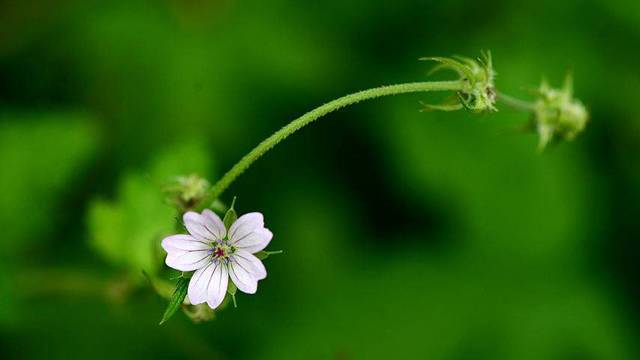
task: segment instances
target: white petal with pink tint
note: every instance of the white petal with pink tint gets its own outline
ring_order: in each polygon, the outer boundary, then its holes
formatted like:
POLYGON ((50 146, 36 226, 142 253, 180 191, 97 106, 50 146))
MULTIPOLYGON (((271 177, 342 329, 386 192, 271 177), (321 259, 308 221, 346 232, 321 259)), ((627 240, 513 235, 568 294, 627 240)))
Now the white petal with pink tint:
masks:
POLYGON ((258 280, 266 278, 267 274, 266 269, 260 259, 248 252, 243 250, 237 250, 232 256, 233 260, 230 264, 230 266, 240 266, 245 269, 249 272, 251 276, 258 280))
POLYGON ((174 235, 163 239, 162 246, 168 254, 164 262, 170 267, 182 271, 194 271, 206 265, 210 258, 209 253, 210 246, 206 243, 198 240, 190 235, 174 235))
POLYGON ((229 277, 227 267, 221 263, 214 271, 210 281, 208 285, 207 290, 206 301, 210 308, 215 309, 221 304, 225 297, 227 290, 229 277))
POLYGON ((229 275, 231 279, 238 289, 245 293, 254 294, 257 290, 257 285, 258 279, 252 275, 252 269, 244 267, 238 264, 236 257, 231 257, 228 269, 229 275))
POLYGON ((226 265, 220 261, 216 261, 197 271, 193 274, 188 287, 188 297, 190 302, 195 305, 206 302, 213 309, 219 306, 224 299, 227 290, 228 282, 228 274, 226 265))
POLYGON ((223 239, 226 235, 226 229, 224 224, 220 217, 212 211, 206 208, 202 213, 202 215, 205 220, 205 225, 208 230, 218 239, 223 239))
POLYGON ((232 244, 239 249, 241 249, 253 254, 266 248, 270 242, 273 236, 270 230, 263 228, 259 228, 247 234, 243 237, 236 240, 231 240, 232 244))
POLYGON ((255 212, 243 215, 236 220, 231 226, 228 233, 228 236, 231 242, 234 242, 244 237, 249 234, 255 230, 259 229, 264 227, 263 214, 255 212))
POLYGON ((221 229, 220 227, 221 221, 213 212, 205 210, 202 215, 194 212, 188 212, 183 215, 183 221, 190 234, 200 240, 212 242, 223 238, 225 233, 223 224, 221 229))

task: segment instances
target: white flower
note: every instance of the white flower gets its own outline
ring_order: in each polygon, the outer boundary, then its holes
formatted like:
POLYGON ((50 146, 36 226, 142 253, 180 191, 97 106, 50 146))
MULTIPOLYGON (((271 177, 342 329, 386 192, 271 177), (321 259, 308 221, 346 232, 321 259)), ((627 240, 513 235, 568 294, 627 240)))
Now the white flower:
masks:
POLYGON ((194 305, 206 302, 213 310, 221 304, 225 296, 229 277, 240 291, 250 294, 256 293, 257 287, 257 282, 267 277, 267 272, 261 261, 253 254, 264 249, 272 239, 273 235, 264 225, 263 215, 257 212, 245 214, 237 219, 227 231, 220 217, 210 210, 206 209, 200 214, 193 212, 184 213, 183 221, 190 235, 174 235, 164 238, 161 245, 167 253, 166 264, 170 267, 180 271, 195 271, 189 282, 188 293, 189 301, 194 305))

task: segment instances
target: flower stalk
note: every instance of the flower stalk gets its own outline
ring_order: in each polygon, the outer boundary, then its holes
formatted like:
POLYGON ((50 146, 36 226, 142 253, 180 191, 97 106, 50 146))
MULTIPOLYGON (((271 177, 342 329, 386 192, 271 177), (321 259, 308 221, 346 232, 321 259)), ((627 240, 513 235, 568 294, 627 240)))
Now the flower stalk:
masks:
POLYGON ((497 95, 497 99, 502 102, 506 105, 511 107, 517 110, 532 112, 536 110, 535 104, 505 94, 498 91, 497 95))
POLYGON ((534 124, 540 138, 539 148, 543 149, 555 137, 570 140, 584 128, 588 114, 580 102, 572 98, 571 78, 569 76, 562 90, 557 91, 543 84, 539 90, 540 100, 530 103, 499 92, 495 89, 494 80, 496 74, 493 68, 491 53, 486 52, 476 59, 457 56, 451 58, 439 57, 427 57, 420 60, 437 62, 431 73, 443 70, 453 71, 460 77, 456 80, 444 81, 416 82, 377 87, 343 96, 318 107, 297 118, 264 140, 243 157, 218 181, 204 194, 195 209, 200 210, 212 205, 230 185, 259 158, 281 141, 310 123, 341 108, 367 100, 387 96, 410 93, 442 91, 453 91, 456 95, 447 103, 435 105, 423 103, 425 111, 452 111, 464 109, 474 112, 497 111, 495 104, 497 99, 508 106, 534 114, 534 124))
POLYGON ((214 184, 211 191, 203 202, 204 207, 216 199, 229 187, 231 183, 258 159, 281 141, 310 123, 330 113, 350 105, 356 104, 363 101, 377 98, 387 96, 411 93, 442 91, 459 91, 463 89, 464 83, 459 80, 448 81, 417 82, 383 86, 361 91, 344 96, 329 102, 314 109, 301 116, 279 130, 263 141, 247 154, 226 173, 218 182, 214 184))

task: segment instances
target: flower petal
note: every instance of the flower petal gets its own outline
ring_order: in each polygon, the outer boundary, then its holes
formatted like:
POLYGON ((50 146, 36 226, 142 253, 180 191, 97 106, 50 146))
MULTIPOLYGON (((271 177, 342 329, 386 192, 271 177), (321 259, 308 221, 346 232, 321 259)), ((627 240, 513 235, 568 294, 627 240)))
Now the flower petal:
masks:
POLYGON ((195 212, 188 212, 184 214, 183 219, 185 226, 191 235, 200 240, 207 241, 213 241, 223 239, 225 234, 224 226, 218 216, 211 211, 204 210, 202 215, 195 212))
POLYGON ((214 271, 219 264, 215 264, 212 260, 207 266, 195 271, 190 280, 188 288, 188 297, 191 304, 196 305, 206 302, 207 287, 213 275, 214 271))
POLYGON ((164 262, 170 267, 182 271, 192 271, 204 267, 210 261, 209 244, 198 240, 190 235, 175 235, 164 238, 162 242, 163 249, 167 252, 167 256, 164 262))
POLYGON ((256 212, 243 215, 236 220, 231 226, 229 230, 228 236, 232 243, 240 239, 249 234, 255 230, 259 229, 264 227, 264 223, 263 214, 256 212))
POLYGON ((217 308, 223 301, 227 290, 228 280, 228 275, 227 268, 221 261, 211 262, 207 267, 195 272, 190 281, 188 289, 188 293, 189 301, 195 305, 206 302, 213 309, 217 308))
POLYGON ((238 289, 245 293, 250 294, 254 294, 257 290, 257 280, 247 271, 234 262, 232 264, 230 261, 228 270, 229 276, 238 289))
POLYGON ((205 209, 202 213, 202 215, 206 221, 205 225, 210 232, 218 239, 223 239, 226 235, 226 229, 224 224, 222 220, 219 216, 209 209, 205 209))
POLYGON ((236 248, 244 250, 252 254, 262 250, 269 244, 273 236, 273 234, 268 229, 264 228, 259 228, 242 237, 235 241, 231 241, 231 244, 235 246, 236 248))
POLYGON ((169 236, 163 239, 161 244, 167 253, 170 253, 174 251, 188 251, 208 249, 210 246, 208 242, 204 242, 197 239, 190 235, 184 235, 181 234, 169 236))
POLYGON ((178 254, 172 254, 167 256, 165 260, 166 265, 174 269, 181 271, 193 271, 201 268, 207 265, 211 260, 211 256, 208 250, 203 250, 201 251, 189 251, 178 254))
POLYGON ((258 279, 259 280, 265 279, 267 274, 265 267, 259 259, 253 255, 243 250, 238 250, 230 257, 229 268, 229 275, 234 283, 236 284, 237 288, 246 293, 252 294, 256 292, 258 279))
POLYGON ((219 265, 214 272, 210 283, 207 290, 207 303, 210 308, 214 309, 218 307, 223 301, 225 297, 227 291, 228 283, 228 279, 229 279, 227 266, 226 266, 219 261, 219 265))
POLYGON ((258 280, 266 278, 267 274, 266 269, 261 260, 254 255, 246 251, 238 249, 234 254, 235 260, 245 268, 249 270, 252 276, 258 280))

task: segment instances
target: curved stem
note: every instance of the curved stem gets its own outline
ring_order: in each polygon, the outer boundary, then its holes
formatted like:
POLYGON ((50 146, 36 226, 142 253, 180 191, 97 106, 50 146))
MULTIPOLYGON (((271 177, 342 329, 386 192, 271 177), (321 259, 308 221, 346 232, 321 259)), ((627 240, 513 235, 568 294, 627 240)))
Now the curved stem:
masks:
POLYGON ((507 105, 519 110, 531 112, 531 111, 535 111, 535 105, 532 103, 518 99, 514 97, 498 92, 496 97, 507 105))
POLYGON ((462 89, 462 81, 438 81, 436 82, 418 82, 384 86, 361 91, 347 95, 327 103, 301 116, 279 130, 263 141, 252 150, 239 161, 214 185, 210 194, 203 203, 207 204, 216 199, 228 188, 230 184, 250 166, 255 161, 280 142, 301 128, 325 115, 347 106, 366 100, 385 96, 409 93, 436 91, 456 91, 462 89))

